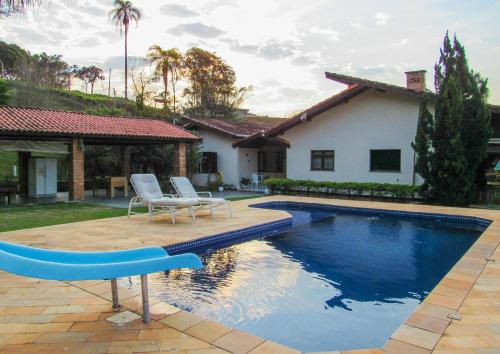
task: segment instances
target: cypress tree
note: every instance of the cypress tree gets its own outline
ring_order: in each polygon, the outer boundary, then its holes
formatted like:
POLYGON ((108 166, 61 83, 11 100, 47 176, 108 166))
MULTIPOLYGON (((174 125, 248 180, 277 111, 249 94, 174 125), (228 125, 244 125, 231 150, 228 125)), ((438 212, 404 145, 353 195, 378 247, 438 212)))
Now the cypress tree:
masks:
POLYGON ((456 55, 457 65, 457 69, 460 79, 460 83, 464 98, 464 107, 462 129, 462 135, 467 163, 467 168, 466 172, 471 183, 467 199, 468 204, 475 200, 476 192, 479 186, 475 176, 479 175, 478 168, 487 156, 487 147, 489 139, 492 135, 491 120, 491 114, 487 104, 488 91, 487 84, 487 80, 482 78, 479 74, 469 69, 464 47, 460 44, 455 35, 453 45, 456 55))
POLYGON ((449 205, 456 205, 465 206, 474 200, 476 192, 475 177, 479 166, 486 156, 486 150, 489 139, 492 133, 490 119, 490 112, 486 103, 488 91, 487 86, 487 81, 478 74, 469 69, 464 48, 455 37, 452 43, 447 32, 446 34, 439 61, 435 67, 435 114, 433 118, 427 107, 428 103, 427 93, 422 96, 420 114, 414 148, 417 153, 416 170, 425 180, 422 189, 423 195, 432 201, 449 205))
POLYGON ((417 153, 417 157, 415 165, 415 170, 424 179, 421 189, 421 194, 427 198, 430 198, 430 190, 432 183, 432 164, 431 162, 433 157, 432 150, 432 141, 431 139, 434 126, 434 118, 428 108, 429 100, 429 93, 425 91, 421 98, 419 116, 419 120, 415 142, 411 144, 413 148, 417 153))

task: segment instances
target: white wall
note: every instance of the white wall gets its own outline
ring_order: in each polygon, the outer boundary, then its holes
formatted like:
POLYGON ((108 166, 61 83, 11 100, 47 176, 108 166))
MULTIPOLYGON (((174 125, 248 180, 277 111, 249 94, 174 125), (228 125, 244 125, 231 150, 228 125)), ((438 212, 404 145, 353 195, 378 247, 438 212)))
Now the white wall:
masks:
MULTIPOLYGON (((239 169, 239 150, 232 147, 232 143, 236 140, 228 136, 206 129, 199 129, 198 131, 203 139, 203 151, 208 152, 217 152, 217 163, 218 171, 223 173, 224 183, 237 185, 238 187, 240 178, 239 169)), ((193 183, 197 185, 204 186, 206 185, 208 174, 195 174, 193 177, 193 183)))
POLYGON ((239 163, 240 181, 242 177, 249 178, 252 173, 258 173, 258 149, 254 148, 239 148, 239 163))
POLYGON ((380 182, 413 184, 414 154, 411 144, 415 137, 418 122, 419 102, 417 98, 412 98, 371 90, 352 99, 348 103, 340 105, 286 131, 283 137, 290 142, 290 147, 287 152, 287 177, 294 179, 311 179, 321 181, 341 181, 380 182), (370 172, 370 149, 401 149, 401 173, 385 172, 370 172), (311 150, 335 150, 335 171, 310 171, 310 158, 311 150))

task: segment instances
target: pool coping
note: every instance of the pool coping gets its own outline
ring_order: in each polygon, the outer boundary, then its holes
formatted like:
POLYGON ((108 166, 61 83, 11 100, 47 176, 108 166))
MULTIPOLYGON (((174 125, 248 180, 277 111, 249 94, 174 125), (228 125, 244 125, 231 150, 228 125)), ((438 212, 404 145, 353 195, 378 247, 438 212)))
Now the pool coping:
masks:
MULTIPOLYGON (((411 213, 416 216, 446 216, 460 220, 464 217, 489 223, 480 236, 461 258, 440 281, 422 302, 391 336, 385 343, 383 348, 375 348, 367 349, 366 353, 401 353, 406 352, 429 353, 435 350, 449 325, 460 319, 459 309, 467 298, 488 264, 495 261, 494 254, 500 242, 500 211, 489 210, 443 207, 424 205, 388 203, 384 202, 360 201, 282 196, 272 196, 259 199, 258 204, 253 201, 241 201, 249 207, 270 202, 292 202, 296 201, 303 204, 343 208, 367 210, 390 213, 394 215, 411 213), (459 281, 468 285, 462 289, 450 292, 449 283, 459 281), (368 205, 372 206, 368 208, 362 207, 368 205)), ((194 241, 184 242, 166 246, 167 249, 188 243, 203 240, 216 240, 224 235, 230 238, 241 232, 247 232, 261 227, 265 230, 274 224, 282 222, 291 222, 291 218, 284 215, 282 219, 224 233, 207 236, 194 241)), ((299 352, 294 349, 281 346, 291 352, 299 352)), ((140 312, 140 305, 133 307, 135 311, 140 312)), ((262 339, 262 343, 272 343, 271 341, 262 339)), ((353 349, 352 353, 358 352, 362 348, 353 349)), ((180 247, 178 251, 189 249, 180 247)), ((349 353, 348 350, 341 353, 349 353)))

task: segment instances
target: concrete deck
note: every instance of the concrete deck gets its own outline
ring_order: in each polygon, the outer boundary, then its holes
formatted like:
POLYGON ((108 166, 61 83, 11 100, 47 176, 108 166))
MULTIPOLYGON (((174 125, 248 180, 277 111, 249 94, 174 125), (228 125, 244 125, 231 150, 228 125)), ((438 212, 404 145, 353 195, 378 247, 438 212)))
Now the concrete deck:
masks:
MULTIPOLYGON (((151 224, 142 216, 113 218, 10 232, 0 233, 0 239, 39 247, 75 250, 111 250, 156 245, 163 246, 288 217, 286 212, 249 208, 249 204, 274 200, 287 200, 386 209, 476 216, 492 220, 492 224, 417 309, 393 335, 383 348, 355 351, 350 353, 479 353, 500 353, 500 212, 491 210, 451 208, 420 205, 277 196, 233 202, 235 218, 229 218, 223 207, 216 215, 216 220, 200 215, 193 224, 187 216, 178 217, 178 225, 171 225, 168 217, 158 217, 151 224)), ((177 309, 156 299, 151 300, 154 321, 146 325, 139 319, 125 325, 115 325, 105 320, 116 312, 111 308, 109 283, 104 281, 74 282, 67 283, 24 278, 0 272, 0 353, 107 353, 154 352, 191 354, 244 353, 260 354, 271 353, 298 353, 293 349, 259 338, 177 309)), ((127 289, 120 289, 122 304, 120 311, 140 312, 140 295, 127 289)))

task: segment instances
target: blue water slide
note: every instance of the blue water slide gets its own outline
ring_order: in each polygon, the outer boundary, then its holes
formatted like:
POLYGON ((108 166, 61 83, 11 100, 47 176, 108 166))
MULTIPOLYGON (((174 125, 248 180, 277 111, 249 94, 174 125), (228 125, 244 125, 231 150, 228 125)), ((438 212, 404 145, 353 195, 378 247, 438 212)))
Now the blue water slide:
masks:
POLYGON ((140 275, 142 284, 144 321, 149 322, 149 306, 147 286, 147 274, 174 269, 183 268, 199 269, 203 267, 200 259, 196 254, 189 253, 172 256, 168 255, 166 250, 160 247, 152 247, 110 252, 77 252, 42 249, 4 242, 0 242, 0 269, 18 275, 29 277, 51 280, 67 281, 112 279, 113 307, 119 307, 116 278, 140 275))

